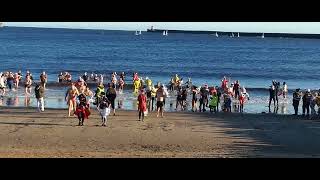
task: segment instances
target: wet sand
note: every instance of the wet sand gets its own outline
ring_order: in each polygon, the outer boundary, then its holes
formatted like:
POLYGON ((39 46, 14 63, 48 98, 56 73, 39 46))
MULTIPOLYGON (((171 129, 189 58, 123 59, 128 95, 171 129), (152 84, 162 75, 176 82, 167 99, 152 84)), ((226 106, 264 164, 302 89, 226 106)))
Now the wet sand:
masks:
POLYGON ((217 114, 201 113, 178 112, 166 113, 164 118, 157 118, 154 111, 142 122, 138 121, 137 112, 133 111, 118 111, 116 116, 110 116, 106 127, 101 127, 100 117, 95 109, 83 127, 76 126, 78 121, 75 117, 67 119, 67 111, 60 109, 48 109, 42 113, 36 112, 35 108, 8 108, 0 107, 0 157, 201 157, 309 157, 320 157, 320 120, 308 120, 288 115, 260 114, 229 114, 221 113, 217 114))

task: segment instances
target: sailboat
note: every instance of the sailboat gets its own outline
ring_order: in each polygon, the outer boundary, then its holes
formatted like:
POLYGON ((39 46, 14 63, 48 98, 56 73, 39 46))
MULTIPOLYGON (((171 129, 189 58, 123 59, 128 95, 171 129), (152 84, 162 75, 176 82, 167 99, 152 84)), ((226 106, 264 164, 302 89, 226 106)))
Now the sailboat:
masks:
POLYGON ((237 37, 240 37, 239 32, 238 33, 237 37))
POLYGON ((219 37, 217 31, 215 35, 217 37, 219 37))
POLYGON ((261 37, 262 38, 264 38, 264 32, 261 37))
POLYGON ((234 37, 234 33, 232 31, 231 37, 234 37))
POLYGON ((138 31, 136 31, 135 34, 137 37, 139 35, 138 31))
POLYGON ((139 32, 139 35, 143 34, 142 33, 141 29, 139 32))
POLYGON ((163 31, 163 36, 168 36, 168 31, 163 31))

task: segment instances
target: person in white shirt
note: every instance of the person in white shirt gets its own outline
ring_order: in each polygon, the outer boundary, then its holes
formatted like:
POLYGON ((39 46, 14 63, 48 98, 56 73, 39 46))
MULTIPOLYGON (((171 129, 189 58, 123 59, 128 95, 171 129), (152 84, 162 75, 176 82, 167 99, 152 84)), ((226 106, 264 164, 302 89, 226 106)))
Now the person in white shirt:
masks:
POLYGON ((2 92, 2 96, 4 96, 6 91, 6 87, 5 82, 6 78, 5 80, 5 76, 1 71, 0 76, 0 89, 2 92))
POLYGON ((288 88, 286 82, 283 82, 283 86, 282 93, 284 100, 286 97, 288 92, 288 88))

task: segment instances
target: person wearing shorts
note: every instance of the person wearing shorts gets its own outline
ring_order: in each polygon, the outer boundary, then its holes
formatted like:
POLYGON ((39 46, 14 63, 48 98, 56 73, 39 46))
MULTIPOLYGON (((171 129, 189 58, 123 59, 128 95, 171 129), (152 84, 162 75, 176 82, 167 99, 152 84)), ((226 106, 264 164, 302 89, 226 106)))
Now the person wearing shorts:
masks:
POLYGON ((159 117, 160 112, 161 114, 162 119, 163 117, 163 110, 164 102, 163 102, 165 95, 163 88, 163 85, 161 85, 159 89, 158 89, 156 93, 157 101, 157 117, 159 117))

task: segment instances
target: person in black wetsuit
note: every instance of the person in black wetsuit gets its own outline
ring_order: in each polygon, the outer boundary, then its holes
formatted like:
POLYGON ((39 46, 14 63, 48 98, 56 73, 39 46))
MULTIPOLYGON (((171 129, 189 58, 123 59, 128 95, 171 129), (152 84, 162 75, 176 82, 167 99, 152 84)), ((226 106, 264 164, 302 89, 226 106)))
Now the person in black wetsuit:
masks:
POLYGON ((302 105, 303 110, 303 114, 301 115, 305 116, 305 111, 307 111, 307 115, 309 118, 310 106, 312 98, 312 95, 310 89, 308 89, 307 92, 306 91, 303 97, 302 96, 303 103, 303 107, 302 105))
POLYGON ((272 83, 275 88, 275 100, 278 106, 278 94, 280 90, 280 82, 276 82, 274 79, 273 83, 272 83))
POLYGON ((86 83, 88 81, 89 77, 87 73, 86 71, 82 77, 82 78, 86 83))
POLYGON ((192 112, 196 112, 197 111, 197 107, 196 103, 197 105, 197 99, 198 101, 197 97, 198 91, 197 92, 197 87, 196 86, 192 86, 192 112))
POLYGON ((299 103, 301 99, 301 95, 300 91, 299 93, 300 89, 296 89, 296 90, 293 94, 293 104, 292 104, 294 107, 295 114, 293 115, 298 115, 298 111, 299 103))
POLYGON ((116 95, 116 90, 113 88, 112 83, 109 83, 108 86, 109 87, 106 92, 106 96, 111 103, 111 106, 113 110, 113 114, 114 116, 116 115, 115 110, 115 101, 117 94, 116 95))
POLYGON ((233 88, 234 96, 236 99, 239 98, 240 92, 240 85, 238 80, 237 80, 234 85, 233 88))
POLYGON ((269 107, 268 105, 269 109, 269 113, 271 110, 270 109, 271 103, 272 99, 274 103, 274 107, 276 107, 275 101, 277 100, 275 100, 276 94, 276 90, 274 85, 272 85, 271 87, 270 85, 269 92, 269 107))
POLYGON ((205 112, 206 111, 205 106, 206 108, 206 104, 208 100, 209 91, 206 91, 208 90, 204 87, 203 86, 200 90, 200 98, 199 100, 200 104, 199 109, 200 113, 202 109, 202 112, 205 112))
POLYGON ((218 99, 217 103, 216 112, 219 112, 220 99, 222 94, 221 91, 221 87, 220 89, 217 85, 215 88, 216 88, 218 99))

